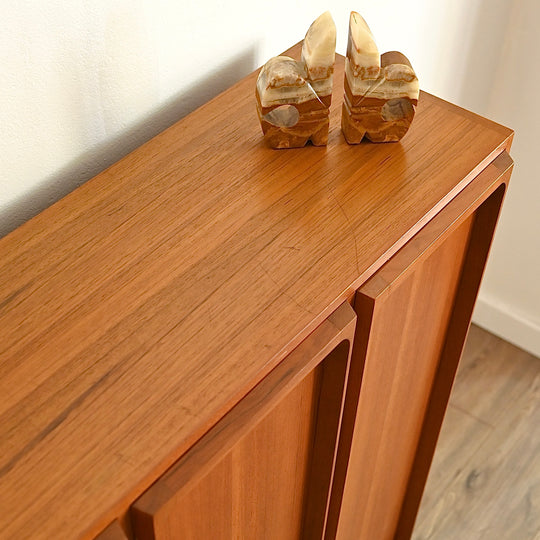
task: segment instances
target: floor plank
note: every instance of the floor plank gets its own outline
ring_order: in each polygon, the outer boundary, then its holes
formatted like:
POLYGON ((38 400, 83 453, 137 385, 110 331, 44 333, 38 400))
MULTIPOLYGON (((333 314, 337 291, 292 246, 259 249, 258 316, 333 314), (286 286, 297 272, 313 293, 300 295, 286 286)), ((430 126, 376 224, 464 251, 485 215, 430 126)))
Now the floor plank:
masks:
POLYGON ((413 536, 413 540, 448 540, 452 539, 487 540, 540 540, 540 360, 473 325, 471 330, 451 398, 413 536))

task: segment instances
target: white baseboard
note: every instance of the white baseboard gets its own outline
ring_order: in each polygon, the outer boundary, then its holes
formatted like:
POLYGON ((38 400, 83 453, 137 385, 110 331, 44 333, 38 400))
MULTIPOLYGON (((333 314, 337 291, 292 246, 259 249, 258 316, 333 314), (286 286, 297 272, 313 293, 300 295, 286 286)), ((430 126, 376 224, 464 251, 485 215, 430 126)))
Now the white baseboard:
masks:
POLYGON ((536 356, 540 357, 540 327, 533 322, 517 314, 508 306, 493 300, 480 294, 477 300, 472 319, 474 323, 481 327, 526 351, 536 356))

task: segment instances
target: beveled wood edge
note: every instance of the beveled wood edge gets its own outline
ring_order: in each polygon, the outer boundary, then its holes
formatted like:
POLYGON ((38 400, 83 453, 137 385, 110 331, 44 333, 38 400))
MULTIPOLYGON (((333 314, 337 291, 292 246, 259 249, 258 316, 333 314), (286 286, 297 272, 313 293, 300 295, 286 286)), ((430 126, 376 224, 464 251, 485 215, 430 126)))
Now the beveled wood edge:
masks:
POLYGON ((502 183, 509 182, 501 179, 513 169, 513 161, 508 154, 504 151, 478 175, 475 182, 469 185, 454 198, 452 202, 444 208, 415 235, 396 255, 399 259, 399 263, 391 266, 384 265, 369 279, 359 288, 358 293, 374 299, 388 293, 390 286, 394 286, 399 283, 409 267, 426 258, 439 247, 446 237, 450 233, 460 226, 502 183))
POLYGON ((321 362, 333 350, 344 341, 352 342, 356 325, 356 315, 349 303, 344 303, 330 316, 223 417, 160 478, 131 505, 133 523, 137 522, 138 528, 147 531, 153 514, 157 513, 177 494, 178 490, 188 489, 204 476, 226 451, 231 449, 237 441, 259 422, 264 414, 321 362))
POLYGON ((478 292, 485 269, 512 170, 508 168, 492 189, 489 194, 476 209, 469 237, 463 266, 467 271, 461 272, 456 295, 437 369, 431 390, 414 461, 410 473, 405 496, 396 528, 395 540, 407 540, 411 537, 440 432, 458 367, 469 331, 472 315, 478 292))
POLYGON ((492 164, 499 155, 506 152, 506 147, 507 141, 505 141, 476 167, 459 183, 413 226, 392 246, 364 272, 353 283, 352 289, 356 290, 374 274, 415 235, 453 200, 474 180, 486 169, 492 164))
POLYGON ((311 324, 307 325, 304 330, 291 339, 287 346, 277 353, 267 365, 268 371, 259 372, 259 377, 253 384, 257 384, 275 365, 300 343, 336 309, 341 304, 354 298, 358 289, 365 283, 391 258, 427 224, 453 200, 476 178, 480 176, 492 163, 498 172, 499 178, 507 168, 513 166, 513 161, 506 151, 506 140, 489 157, 494 156, 489 161, 485 160, 481 163, 488 162, 482 167, 478 166, 458 184, 454 190, 436 205, 421 219, 414 225, 396 242, 371 265, 364 271, 324 310, 317 316, 313 318, 311 324), (495 160, 503 153, 502 160, 495 163, 495 160), (499 169, 504 162, 503 170, 499 169))
POLYGON ((100 533, 96 536, 94 540, 127 540, 128 538, 124 531, 117 520, 115 520, 100 533))
POLYGON ((396 242, 371 265, 356 278, 329 306, 313 319, 311 324, 293 338, 285 348, 278 352, 269 364, 274 366, 276 361, 285 356, 293 349, 343 302, 354 298, 356 291, 414 236, 453 200, 474 180, 481 177, 484 171, 492 164, 500 171, 498 177, 505 173, 508 167, 513 166, 513 162, 506 150, 506 146, 514 133, 510 132, 508 138, 484 160, 476 167, 450 192, 422 218, 414 225, 396 242), (503 153, 501 161, 494 162, 503 153), (500 170, 502 162, 504 168, 500 170))
POLYGON ((342 414, 342 422, 338 436, 338 449, 329 499, 323 540, 335 540, 338 529, 339 520, 349 465, 350 450, 354 435, 354 428, 356 421, 356 406, 362 385, 365 360, 369 343, 369 329, 371 328, 374 314, 374 300, 363 297, 367 302, 359 302, 360 296, 355 294, 353 298, 353 306, 357 316, 353 350, 350 351, 351 356, 345 397, 342 414))
MULTIPOLYGON (((339 447, 339 438, 341 429, 354 335, 350 339, 338 343, 319 366, 320 370, 318 384, 319 388, 316 411, 310 468, 304 493, 308 494, 303 506, 302 539, 323 538, 327 524, 330 507, 332 489, 339 447)), ((354 334, 354 325, 350 331, 354 334)))

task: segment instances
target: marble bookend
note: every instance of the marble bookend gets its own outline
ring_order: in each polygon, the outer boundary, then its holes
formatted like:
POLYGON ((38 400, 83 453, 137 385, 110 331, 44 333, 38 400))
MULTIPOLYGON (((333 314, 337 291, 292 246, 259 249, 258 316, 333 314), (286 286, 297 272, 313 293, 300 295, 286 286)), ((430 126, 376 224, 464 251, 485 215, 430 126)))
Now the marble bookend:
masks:
POLYGON ((387 52, 380 56, 373 36, 364 19, 357 12, 351 12, 344 84, 345 94, 342 109, 342 130, 346 139, 349 144, 357 144, 365 137, 373 142, 391 142, 398 141, 406 134, 413 120, 419 95, 419 86, 417 77, 407 57, 399 52, 387 52))
POLYGON ((298 61, 286 56, 273 57, 264 65, 259 74, 256 85, 257 110, 266 143, 273 148, 292 148, 303 147, 308 141, 317 146, 327 145, 329 124, 329 109, 331 101, 336 39, 336 28, 330 13, 326 12, 316 19, 308 30, 303 43, 301 59, 298 61))

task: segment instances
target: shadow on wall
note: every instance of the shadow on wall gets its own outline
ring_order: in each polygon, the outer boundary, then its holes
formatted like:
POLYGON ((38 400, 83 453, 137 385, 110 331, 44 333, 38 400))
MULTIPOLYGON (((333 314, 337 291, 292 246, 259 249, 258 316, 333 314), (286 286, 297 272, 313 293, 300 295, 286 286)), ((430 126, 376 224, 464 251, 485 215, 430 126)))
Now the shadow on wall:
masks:
POLYGON ((497 77, 500 77, 499 67, 504 47, 514 2, 507 0, 480 0, 476 7, 476 12, 471 14, 474 19, 471 26, 471 35, 467 55, 463 60, 464 68, 460 93, 460 104, 465 107, 479 114, 486 115, 489 101, 497 77))
POLYGON ((258 45, 254 44, 217 69, 195 83, 161 106, 154 112, 119 135, 103 142, 74 159, 49 177, 44 179, 40 184, 17 199, 0 213, 0 237, 4 236, 114 163, 244 77, 256 68, 258 45))

